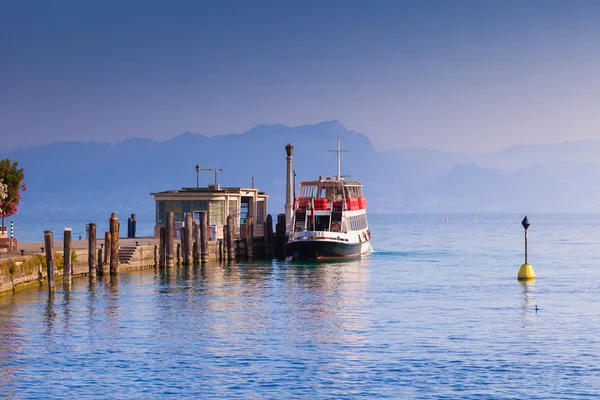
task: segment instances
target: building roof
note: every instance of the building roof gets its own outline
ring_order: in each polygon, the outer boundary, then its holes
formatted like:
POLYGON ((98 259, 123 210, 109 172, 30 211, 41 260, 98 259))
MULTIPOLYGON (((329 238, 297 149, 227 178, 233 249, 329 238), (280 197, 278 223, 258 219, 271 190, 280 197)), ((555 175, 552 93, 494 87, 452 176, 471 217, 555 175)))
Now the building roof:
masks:
POLYGON ((241 192, 256 192, 260 196, 269 196, 265 192, 261 192, 256 188, 248 188, 236 187, 224 188, 219 185, 215 186, 211 184, 209 187, 191 188, 184 188, 177 190, 170 190, 159 192, 149 193, 154 196, 157 195, 166 195, 168 194, 173 195, 186 194, 184 195, 197 194, 244 194, 241 192))

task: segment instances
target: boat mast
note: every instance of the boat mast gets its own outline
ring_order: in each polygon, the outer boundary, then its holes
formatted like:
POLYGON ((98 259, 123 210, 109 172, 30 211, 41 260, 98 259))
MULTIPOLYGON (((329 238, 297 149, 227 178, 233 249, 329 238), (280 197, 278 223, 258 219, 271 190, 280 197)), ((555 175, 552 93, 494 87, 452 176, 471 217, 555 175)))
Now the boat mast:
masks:
POLYGON ((340 138, 338 134, 337 143, 337 180, 340 181, 341 179, 341 155, 340 138))
POLYGON ((341 173, 341 153, 343 152, 347 152, 347 150, 341 150, 340 138, 339 131, 339 127, 338 129, 337 146, 337 150, 327 150, 330 152, 336 152, 337 154, 337 175, 336 177, 337 181, 341 181, 342 176, 341 173))

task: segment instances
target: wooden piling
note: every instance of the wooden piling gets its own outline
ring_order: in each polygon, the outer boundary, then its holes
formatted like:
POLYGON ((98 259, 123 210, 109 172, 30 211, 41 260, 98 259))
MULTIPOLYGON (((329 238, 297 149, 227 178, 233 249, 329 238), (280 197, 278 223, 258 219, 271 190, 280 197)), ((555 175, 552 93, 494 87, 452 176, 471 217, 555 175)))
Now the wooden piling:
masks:
POLYGON ((53 236, 52 231, 44 231, 45 250, 46 258, 47 274, 49 293, 55 293, 54 268, 54 253, 53 236))
POLYGON ((115 213, 112 213, 110 220, 111 252, 110 250, 110 275, 115 276, 119 274, 119 223, 115 213))
POLYGON ((228 260, 234 260, 235 258, 235 250, 234 227, 234 223, 232 215, 228 215, 227 220, 228 231, 227 233, 228 237, 227 241, 228 249, 227 251, 228 255, 228 260))
POLYGON ((264 224, 264 235, 265 253, 267 257, 271 257, 273 254, 273 236, 272 217, 269 213, 264 224))
POLYGON ((201 231, 200 226, 199 224, 194 227, 194 235, 196 239, 195 238, 194 247, 194 263, 195 265, 200 263, 201 257, 201 231))
POLYGON ((193 260, 192 264, 195 265, 197 265, 199 261, 199 253, 198 249, 199 245, 198 241, 194 240, 193 243, 193 260))
POLYGON ((105 232, 104 249, 104 258, 103 260, 102 267, 99 271, 101 276, 107 276, 109 273, 110 256, 111 252, 111 246, 112 242, 110 232, 105 232))
POLYGON ((103 249, 101 248, 97 250, 97 268, 96 272, 98 276, 101 276, 102 274, 103 256, 103 249))
POLYGON ((156 268, 158 265, 158 246, 156 245, 154 245, 154 267, 156 268))
POLYGON ((224 250, 223 240, 218 240, 218 254, 219 262, 222 262, 224 258, 223 252, 224 250))
POLYGON ((165 227, 161 227, 160 229, 159 246, 159 256, 158 265, 161 269, 162 268, 166 266, 166 231, 165 227))
POLYGON ((286 223, 286 217, 284 213, 278 214, 278 219, 276 229, 276 247, 275 251, 278 257, 285 257, 285 249, 286 223))
POLYGON ((193 248, 193 217, 192 213, 185 213, 185 226, 184 228, 185 242, 184 265, 188 266, 192 264, 193 248))
POLYGON ((166 261, 165 263, 167 268, 170 268, 174 266, 174 216, 173 212, 166 212, 165 219, 165 255, 166 261))
POLYGON ((253 257, 253 238, 254 226, 253 217, 247 217, 246 220, 245 244, 246 250, 246 258, 248 259, 252 259, 253 257))
POLYGON ((98 265, 97 266, 96 237, 96 223, 89 223, 88 226, 88 277, 95 277, 98 265))
POLYGON ((131 214, 131 237, 134 238, 136 237, 136 227, 137 223, 136 218, 136 214, 131 214))
POLYGON ((207 216, 205 212, 200 212, 200 242, 201 262, 205 262, 208 261, 209 254, 208 253, 208 235, 207 216))
POLYGON ((223 239, 221 240, 222 244, 222 246, 221 257, 223 261, 229 259, 228 253, 229 249, 229 243, 228 245, 229 236, 228 231, 229 233, 229 229, 228 225, 224 225, 223 228, 223 239))
POLYGON ((63 270, 63 284, 65 288, 70 288, 72 283, 72 273, 71 252, 72 230, 71 228, 64 228, 63 251, 63 259, 64 263, 63 270))
POLYGON ((180 265, 181 263, 181 243, 177 243, 176 254, 177 258, 177 265, 180 265))

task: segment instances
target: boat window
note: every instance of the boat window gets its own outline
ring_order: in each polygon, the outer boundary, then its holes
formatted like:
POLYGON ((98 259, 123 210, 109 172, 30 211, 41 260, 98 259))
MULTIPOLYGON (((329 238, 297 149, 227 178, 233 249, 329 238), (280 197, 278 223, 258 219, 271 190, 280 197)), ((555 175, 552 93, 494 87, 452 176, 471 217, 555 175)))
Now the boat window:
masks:
POLYGON ((320 231, 325 231, 329 230, 329 224, 330 216, 326 215, 328 216, 315 216, 315 230, 320 231))

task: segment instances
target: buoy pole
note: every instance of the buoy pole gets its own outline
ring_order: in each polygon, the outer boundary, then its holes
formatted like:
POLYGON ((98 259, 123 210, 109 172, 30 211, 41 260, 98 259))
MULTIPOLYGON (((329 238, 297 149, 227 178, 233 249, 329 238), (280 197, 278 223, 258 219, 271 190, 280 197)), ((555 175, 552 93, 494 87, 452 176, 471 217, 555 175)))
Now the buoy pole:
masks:
POLYGON ((523 281, 534 280, 536 277, 535 272, 532 266, 528 262, 528 243, 527 230, 531 223, 526 215, 522 222, 522 226, 524 227, 525 233, 524 231, 525 249, 525 263, 521 265, 521 266, 518 272, 518 280, 523 281))

